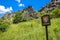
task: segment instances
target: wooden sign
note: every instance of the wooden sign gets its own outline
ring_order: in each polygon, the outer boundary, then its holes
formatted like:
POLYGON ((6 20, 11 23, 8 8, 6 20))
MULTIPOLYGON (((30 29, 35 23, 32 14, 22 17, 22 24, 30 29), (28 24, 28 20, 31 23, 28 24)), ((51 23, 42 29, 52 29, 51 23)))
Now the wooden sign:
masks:
POLYGON ((46 26, 50 25, 50 16, 49 15, 45 15, 41 17, 42 22, 42 26, 46 26))

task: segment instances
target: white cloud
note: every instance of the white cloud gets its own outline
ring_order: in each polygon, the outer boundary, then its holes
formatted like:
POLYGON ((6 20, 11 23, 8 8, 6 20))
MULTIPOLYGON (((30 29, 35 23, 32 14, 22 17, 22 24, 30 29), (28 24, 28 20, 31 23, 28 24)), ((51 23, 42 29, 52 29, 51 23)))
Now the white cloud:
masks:
POLYGON ((21 0, 14 0, 16 1, 20 4, 17 6, 21 7, 24 7, 25 5, 21 3, 21 0))
POLYGON ((11 6, 10 9, 11 10, 13 10, 11 6))
POLYGON ((5 14, 7 12, 11 13, 12 9, 13 11, 12 7, 6 8, 5 7, 5 6, 0 5, 0 14, 3 14, 1 13, 5 14))
POLYGON ((22 1, 20 0, 14 0, 17 1, 19 3, 22 1))
POLYGON ((24 4, 19 4, 20 8, 22 5, 24 8, 24 4))

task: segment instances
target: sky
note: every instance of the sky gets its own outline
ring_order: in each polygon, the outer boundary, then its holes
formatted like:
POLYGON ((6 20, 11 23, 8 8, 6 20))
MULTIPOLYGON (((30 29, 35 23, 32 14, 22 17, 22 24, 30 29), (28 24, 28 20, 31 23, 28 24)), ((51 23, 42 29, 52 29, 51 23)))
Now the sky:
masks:
POLYGON ((0 0, 0 16, 4 16, 2 15, 6 13, 9 12, 7 13, 15 12, 19 10, 21 10, 29 6, 32 6, 35 11, 37 11, 41 8, 46 4, 52 0, 0 0))

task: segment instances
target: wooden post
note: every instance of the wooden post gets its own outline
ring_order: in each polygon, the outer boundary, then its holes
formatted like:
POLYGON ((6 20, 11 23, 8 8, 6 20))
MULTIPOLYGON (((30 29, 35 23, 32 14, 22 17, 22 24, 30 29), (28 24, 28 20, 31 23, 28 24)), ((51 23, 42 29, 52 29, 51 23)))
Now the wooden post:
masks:
POLYGON ((48 40, 48 29, 47 24, 45 28, 46 28, 46 40, 48 40))

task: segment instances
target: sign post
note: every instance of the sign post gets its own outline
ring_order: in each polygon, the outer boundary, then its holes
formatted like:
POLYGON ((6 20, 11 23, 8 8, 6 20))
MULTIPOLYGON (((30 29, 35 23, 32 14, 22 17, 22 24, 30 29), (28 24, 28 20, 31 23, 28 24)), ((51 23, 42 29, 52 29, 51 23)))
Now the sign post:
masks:
POLYGON ((48 40, 48 27, 46 25, 45 29, 46 27, 46 40, 48 40))
POLYGON ((50 22, 50 16, 49 15, 45 15, 41 17, 42 22, 42 26, 45 26, 46 30, 46 40, 48 40, 48 25, 52 24, 50 22))

